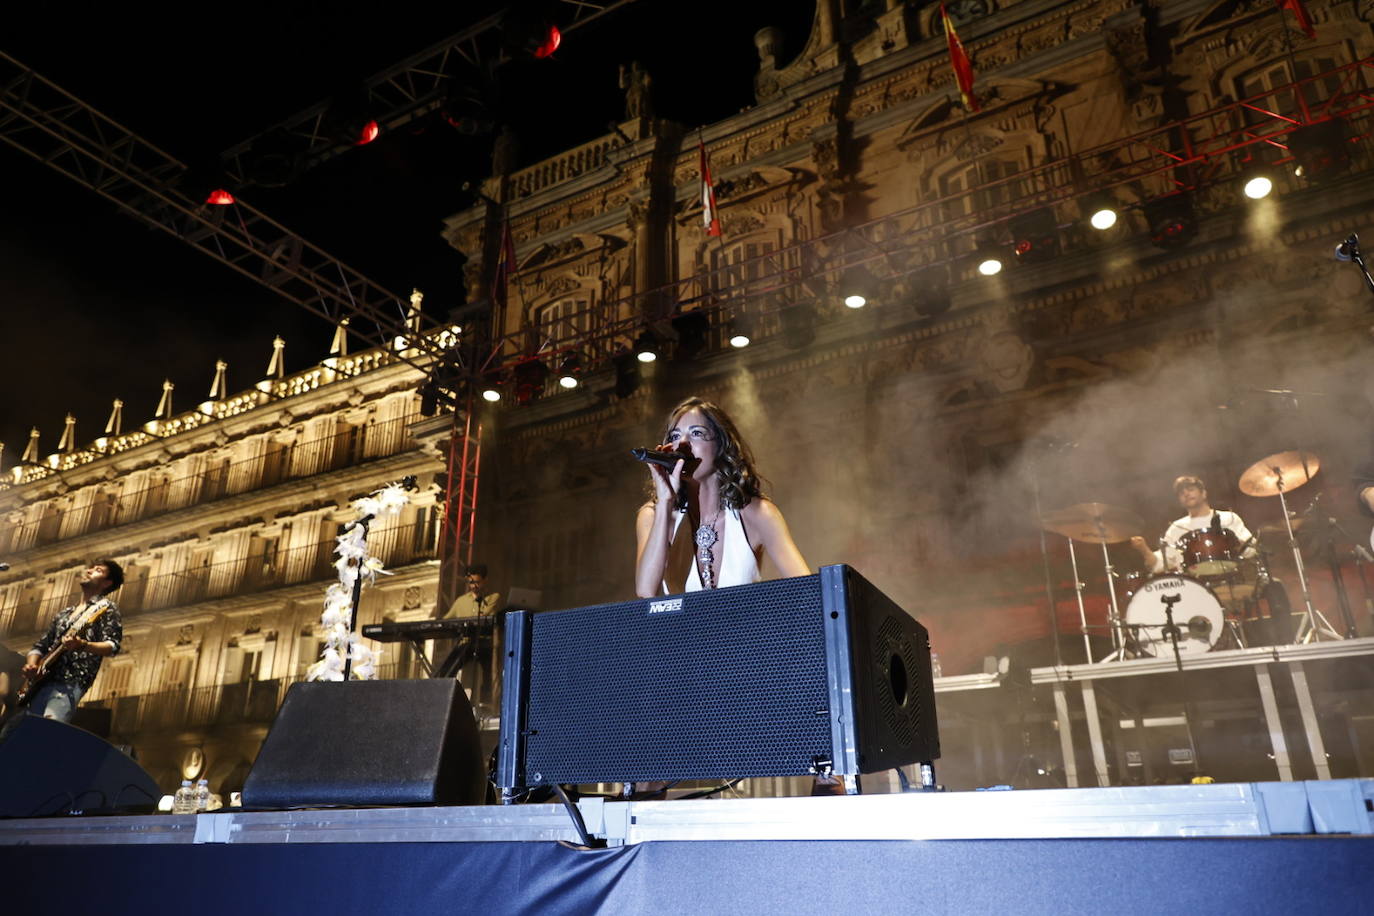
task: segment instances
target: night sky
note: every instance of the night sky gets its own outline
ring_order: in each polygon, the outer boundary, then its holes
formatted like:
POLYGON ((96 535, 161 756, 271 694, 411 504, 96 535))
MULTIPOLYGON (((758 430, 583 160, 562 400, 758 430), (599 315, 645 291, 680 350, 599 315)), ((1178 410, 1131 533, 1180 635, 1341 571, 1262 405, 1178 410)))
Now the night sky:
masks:
MULTIPOLYGON (((152 419, 165 377, 175 382, 174 409, 180 413, 206 398, 217 358, 227 360, 230 393, 251 387, 266 371, 275 334, 286 338, 287 372, 303 369, 327 356, 331 326, 176 239, 119 212, 113 204, 7 145, 0 144, 0 303, 8 344, 0 369, 0 431, 5 469, 18 462, 32 425, 41 429, 40 454, 55 452, 66 412, 76 415, 79 447, 102 434, 113 397, 123 398, 125 431, 152 419)), ((185 162, 209 157, 336 91, 455 33, 503 4, 391 5, 247 1, 207 7, 52 4, 8 20, 0 49, 185 162)), ((766 24, 785 29, 784 61, 799 51, 809 32, 813 3, 641 0, 571 34, 552 61, 512 63, 501 69, 502 118, 518 132, 523 166, 604 134, 607 123, 623 118, 623 97, 616 84, 618 66, 638 59, 653 75, 656 112, 691 127, 720 121, 753 103, 752 78, 758 63, 752 35, 766 24)), ((426 311, 437 316, 462 301, 461 257, 440 239, 441 220, 473 202, 460 186, 488 176, 491 137, 464 137, 433 116, 316 168, 282 190, 253 189, 243 199, 401 296, 416 285, 426 292, 426 311)))

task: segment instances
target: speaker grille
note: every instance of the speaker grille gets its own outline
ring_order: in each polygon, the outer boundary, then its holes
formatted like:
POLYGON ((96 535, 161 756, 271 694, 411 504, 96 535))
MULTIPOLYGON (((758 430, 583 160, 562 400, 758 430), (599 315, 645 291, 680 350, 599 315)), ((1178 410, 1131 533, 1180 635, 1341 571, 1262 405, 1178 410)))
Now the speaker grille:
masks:
POLYGON ((831 731, 828 719, 823 618, 817 576, 675 596, 667 605, 643 600, 533 615, 525 776, 530 784, 804 774, 816 756, 830 757, 831 731), (681 598, 680 611, 670 604, 681 598))

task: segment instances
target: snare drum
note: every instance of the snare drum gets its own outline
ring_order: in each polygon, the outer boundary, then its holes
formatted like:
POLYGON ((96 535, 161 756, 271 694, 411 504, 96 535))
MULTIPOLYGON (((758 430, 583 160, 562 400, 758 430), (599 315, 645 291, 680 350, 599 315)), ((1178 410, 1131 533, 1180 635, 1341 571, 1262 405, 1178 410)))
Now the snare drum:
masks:
POLYGON ((1177 548, 1182 555, 1184 567, 1189 574, 1195 576, 1217 576, 1235 572, 1239 563, 1241 546, 1234 532, 1226 528, 1216 529, 1208 528, 1190 531, 1178 541, 1177 548))
POLYGON ((1210 650, 1222 633, 1225 620, 1221 603, 1205 584, 1189 576, 1173 574, 1151 576, 1132 591, 1125 613, 1125 621, 1143 650, 1157 657, 1172 654, 1172 646, 1164 631, 1168 618, 1161 597, 1179 595, 1181 600, 1173 604, 1173 620, 1179 631, 1178 647, 1181 654, 1199 654, 1210 650))

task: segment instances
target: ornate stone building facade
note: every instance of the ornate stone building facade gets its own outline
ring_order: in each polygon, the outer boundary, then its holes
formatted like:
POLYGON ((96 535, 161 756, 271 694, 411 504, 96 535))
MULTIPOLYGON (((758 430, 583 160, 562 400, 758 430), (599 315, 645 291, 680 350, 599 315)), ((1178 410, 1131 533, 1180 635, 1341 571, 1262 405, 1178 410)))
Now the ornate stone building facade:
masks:
MULTIPOLYGON (((977 669, 982 656, 1049 633, 1036 511, 1094 499, 1133 507, 1160 529, 1177 513, 1169 484, 1181 472, 1211 480, 1213 497, 1259 522, 1273 522, 1277 505, 1238 493, 1238 474, 1259 457, 1299 445, 1322 453, 1329 499, 1340 502, 1346 469, 1366 444, 1350 417, 1366 417, 1367 301, 1357 273, 1331 259, 1332 246, 1360 224, 1372 198, 1367 111, 1351 90, 1365 85, 1374 42, 1366 9, 1312 0, 1313 38, 1270 2, 973 2, 949 5, 976 72, 981 112, 964 111, 953 83, 937 4, 822 2, 803 52, 782 63, 777 33, 760 32, 756 106, 700 129, 645 115, 562 155, 515 171, 508 156, 485 186, 488 201, 448 219, 446 238, 469 258, 469 298, 500 301, 505 399, 490 421, 497 471, 483 481, 481 552, 510 581, 542 590, 548 606, 573 606, 632 597, 633 512, 643 497, 643 476, 625 450, 652 442, 667 407, 691 392, 721 401, 739 420, 810 564, 852 563, 930 627, 947 672, 977 669), (708 236, 702 221, 698 138, 709 155, 724 234, 708 236), (519 266, 506 288, 490 288, 503 224, 510 229, 519 266), (1270 167, 1276 194, 1250 202, 1239 191, 1242 177, 1270 167), (1120 212, 1115 228, 1089 228, 1089 204, 1106 196, 1120 212), (627 355, 647 333, 666 357, 641 370, 627 355), (584 370, 578 390, 555 387, 556 369, 571 356, 584 370), (868 307, 853 312, 839 304, 853 281, 867 282, 868 307), (1338 114, 1341 135, 1322 148, 1320 128, 1293 130, 1338 114), (754 344, 734 352, 724 341, 743 324, 754 344), (1008 268, 989 278, 977 270, 991 250, 1008 268)), ((1076 631, 1063 538, 1048 546, 1063 632, 1076 631)), ((1099 556, 1090 606, 1099 614, 1103 588, 1099 556)))
MULTIPOLYGON (((12 566, 0 579, 0 632, 5 646, 23 654, 59 611, 78 599, 77 573, 93 557, 114 557, 126 571, 126 583, 116 596, 125 624, 122 652, 106 661, 83 706, 111 711, 111 741, 134 746, 140 761, 169 793, 178 783, 188 754, 198 754, 214 792, 238 790, 286 690, 318 658, 322 641, 317 635, 325 586, 335 578, 333 548, 340 524, 353 520, 348 500, 406 475, 416 475, 423 489, 401 516, 373 523, 372 551, 394 572, 364 592, 359 623, 433 616, 438 578, 440 439, 417 441, 419 371, 387 351, 373 350, 328 360, 307 372, 263 381, 249 391, 208 401, 194 409, 13 469, 0 493, 0 552, 12 566)), ((385 675, 417 673, 408 652, 384 655, 385 675)))

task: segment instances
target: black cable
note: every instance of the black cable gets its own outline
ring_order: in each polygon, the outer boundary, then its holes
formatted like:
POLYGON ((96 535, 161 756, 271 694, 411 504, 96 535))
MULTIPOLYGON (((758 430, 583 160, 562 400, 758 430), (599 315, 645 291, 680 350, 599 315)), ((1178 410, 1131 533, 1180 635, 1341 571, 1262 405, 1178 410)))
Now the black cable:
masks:
POLYGON ((894 768, 897 773, 902 792, 907 792, 911 791, 911 787, 910 780, 901 768, 901 767, 894 768))
POLYGON ((76 798, 68 791, 64 790, 53 795, 46 799, 33 809, 26 817, 43 817, 50 816, 59 812, 61 808, 54 809, 41 814, 39 812, 47 807, 49 803, 56 799, 66 798, 68 802, 66 811, 76 806, 75 805, 76 798))
POLYGON ((684 800, 705 798, 726 790, 733 787, 745 779, 747 777, 738 777, 726 783, 711 789, 690 793, 679 797, 679 800, 684 800))
POLYGON ((570 800, 561 785, 553 784, 553 789, 569 814, 579 835, 582 845, 589 848, 602 845, 600 841, 593 840, 588 833, 580 811, 570 800))

